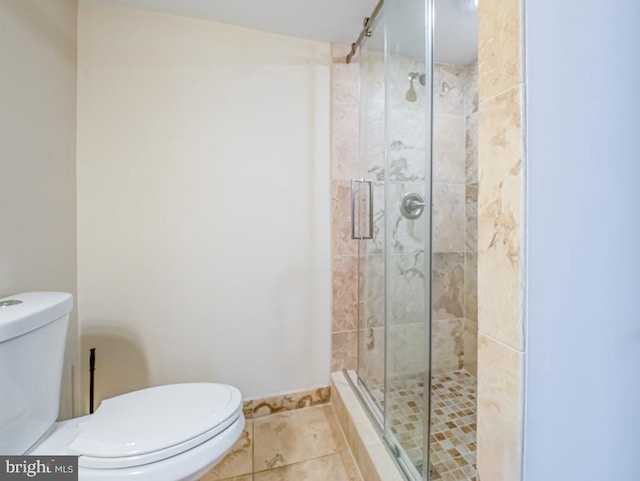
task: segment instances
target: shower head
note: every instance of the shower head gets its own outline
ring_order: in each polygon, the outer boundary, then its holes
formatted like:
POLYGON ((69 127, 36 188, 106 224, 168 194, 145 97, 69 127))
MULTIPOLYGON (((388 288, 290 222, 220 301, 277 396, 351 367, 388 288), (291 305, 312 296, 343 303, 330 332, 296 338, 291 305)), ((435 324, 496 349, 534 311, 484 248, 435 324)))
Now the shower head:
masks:
POLYGON ((405 96, 406 100, 410 102, 415 102, 417 99, 417 94, 414 88, 414 83, 417 79, 423 87, 426 83, 426 74, 420 74, 417 72, 410 72, 408 75, 408 79, 410 84, 409 88, 405 96))
POLYGON ((426 84, 426 75, 423 73, 421 74, 417 72, 410 72, 408 75, 408 79, 411 80, 417 80, 419 81, 421 85, 425 86, 426 84))
POLYGON ((414 82, 418 76, 418 74, 412 72, 410 73, 409 73, 408 77, 410 84, 408 91, 407 91, 405 96, 406 100, 410 102, 414 102, 417 101, 417 94, 414 88, 414 82))

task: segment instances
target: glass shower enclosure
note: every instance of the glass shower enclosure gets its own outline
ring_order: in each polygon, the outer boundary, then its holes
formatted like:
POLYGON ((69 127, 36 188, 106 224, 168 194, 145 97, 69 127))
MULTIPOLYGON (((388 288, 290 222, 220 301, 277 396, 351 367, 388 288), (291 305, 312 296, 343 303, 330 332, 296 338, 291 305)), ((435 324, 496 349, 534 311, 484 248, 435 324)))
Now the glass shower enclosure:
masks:
POLYGON ((378 426, 387 445, 410 480, 452 479, 469 481, 475 479, 476 427, 477 311, 477 108, 477 2, 471 0, 385 0, 380 13, 372 20, 356 60, 360 71, 359 176, 352 181, 352 237, 358 244, 358 352, 356 369, 346 373, 378 426))
POLYGON ((425 26, 430 13, 422 0, 385 0, 380 14, 369 28, 369 36, 361 45, 358 59, 360 70, 360 90, 359 175, 352 182, 352 238, 358 241, 358 361, 356 370, 347 373, 370 411, 377 421, 387 444, 410 479, 426 479, 428 462, 429 399, 431 372, 430 368, 431 220, 431 164, 430 160, 431 78, 431 61, 427 61, 428 41, 425 26))

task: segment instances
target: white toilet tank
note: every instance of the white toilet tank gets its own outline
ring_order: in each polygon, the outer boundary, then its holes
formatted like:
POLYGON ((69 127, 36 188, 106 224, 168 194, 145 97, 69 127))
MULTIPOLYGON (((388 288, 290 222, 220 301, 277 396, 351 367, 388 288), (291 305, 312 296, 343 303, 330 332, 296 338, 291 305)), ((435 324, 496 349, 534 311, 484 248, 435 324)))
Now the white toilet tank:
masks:
POLYGON ((73 301, 71 294, 56 292, 33 292, 17 294, 0 300, 0 453, 7 455, 23 455, 54 423, 58 415, 67 328, 73 301))

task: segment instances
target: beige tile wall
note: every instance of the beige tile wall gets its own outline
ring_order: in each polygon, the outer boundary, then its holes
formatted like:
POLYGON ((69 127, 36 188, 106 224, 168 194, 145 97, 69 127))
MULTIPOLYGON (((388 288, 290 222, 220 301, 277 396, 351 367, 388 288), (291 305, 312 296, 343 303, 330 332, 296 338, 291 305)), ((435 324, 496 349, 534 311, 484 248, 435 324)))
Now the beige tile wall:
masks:
MULTIPOLYGON (((435 65, 434 126, 434 283, 433 322, 434 342, 433 365, 436 372, 447 372, 464 367, 475 375, 477 354, 477 297, 476 293, 477 229, 477 67, 475 63, 465 67, 440 64, 435 65)), ((383 319, 377 319, 384 310, 384 284, 382 262, 384 211, 375 213, 376 240, 364 246, 363 291, 357 291, 358 245, 350 239, 349 205, 350 179, 357 176, 359 131, 359 82, 360 66, 357 61, 347 66, 344 59, 347 47, 334 44, 332 54, 332 187, 333 195, 332 228, 333 279, 332 370, 356 367, 358 339, 357 322, 359 304, 369 329, 362 332, 361 345, 373 346, 374 352, 361 347, 363 358, 383 355, 384 345, 376 340, 376 329, 381 331, 383 319)), ((415 229, 420 223, 408 223, 401 218, 394 232, 394 248, 389 266, 392 282, 390 340, 398 343, 401 354, 391 367, 404 374, 423 371, 423 358, 420 354, 423 306, 416 303, 424 288, 423 279, 403 275, 398 265, 410 265, 424 243, 424 232, 415 229), (407 355, 408 350, 417 351, 415 358, 407 355), (411 366, 405 361, 416 361, 411 366)), ((423 191, 424 152, 397 149, 391 151, 391 190, 388 195, 399 199, 406 190, 423 191)), ((424 72, 424 65, 407 58, 398 62, 390 86, 400 90, 392 97, 401 99, 398 107, 406 108, 409 125, 400 125, 399 131, 409 136, 421 124, 412 121, 411 112, 424 111, 424 95, 421 91, 417 103, 408 103, 404 98, 408 71, 424 72)), ((363 127, 369 139, 383 139, 384 135, 369 131, 378 125, 376 115, 385 110, 377 104, 384 98, 384 77, 380 62, 368 62, 368 102, 373 126, 363 127)), ((385 174, 384 167, 373 160, 384 147, 365 144, 368 172, 382 183, 385 174)), ((369 384, 377 384, 384 359, 365 359, 363 372, 369 384)), ((374 189, 375 206, 382 205, 380 185, 374 189)), ((412 145, 411 141, 404 139, 397 145, 412 145)))
POLYGON ((479 3, 479 167, 478 190, 478 311, 479 331, 478 354, 478 443, 477 462, 479 477, 482 481, 516 481, 521 479, 523 412, 523 259, 524 139, 522 125, 522 95, 523 87, 522 64, 522 0, 485 0, 479 3))
POLYGON ((433 121, 433 186, 432 283, 432 372, 437 375, 448 373, 463 368, 476 375, 477 360, 477 232, 477 63, 461 66, 438 63, 434 64, 433 121))
MULTIPOLYGON (((477 199, 477 252, 473 251, 472 229, 467 228, 467 247, 463 249, 464 257, 459 263, 466 271, 460 275, 467 278, 477 262, 478 384, 478 469, 481 481, 514 481, 521 479, 522 451, 523 321, 523 184, 524 139, 522 125, 522 14, 521 0, 488 0, 480 2, 478 79, 479 99, 477 118, 466 119, 478 123, 478 170, 466 165, 465 201, 477 199)), ((356 89, 358 70, 356 66, 346 66, 339 59, 333 66, 332 114, 333 118, 332 146, 333 238, 337 238, 348 223, 349 179, 355 174, 357 149, 358 98, 356 89)), ((356 315, 355 307, 347 304, 357 294, 344 281, 356 272, 356 252, 342 244, 342 250, 334 248, 334 307, 332 371, 356 365, 356 333, 349 318, 356 315)), ((473 292, 464 287, 462 309, 472 321, 476 316, 473 307, 473 292)), ((475 337, 473 324, 465 327, 462 338, 465 349, 472 353, 475 337)), ((460 297, 439 303, 444 310, 455 309, 460 297)), ((334 58, 340 58, 347 49, 334 47, 334 58)), ((442 262, 455 262, 443 257, 442 262)), ((467 207, 467 221, 471 218, 467 207)))
POLYGON ((350 181, 357 176, 357 167, 359 120, 359 63, 346 64, 345 58, 349 49, 341 45, 332 45, 331 134, 332 246, 332 278, 333 290, 331 371, 335 372, 344 369, 355 369, 357 353, 357 325, 358 305, 357 280, 358 258, 357 243, 350 238, 350 181))

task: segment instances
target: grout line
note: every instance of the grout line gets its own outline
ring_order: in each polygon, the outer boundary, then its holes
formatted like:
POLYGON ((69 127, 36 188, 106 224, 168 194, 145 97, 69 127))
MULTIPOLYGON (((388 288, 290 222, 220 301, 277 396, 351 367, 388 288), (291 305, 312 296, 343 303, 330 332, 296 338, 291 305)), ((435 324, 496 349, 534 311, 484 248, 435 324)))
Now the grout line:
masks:
POLYGON ((499 344, 504 347, 509 349, 515 352, 520 354, 524 354, 524 350, 519 349, 512 346, 483 331, 479 329, 478 334, 478 335, 482 334, 483 336, 488 338, 499 344))
POLYGON ((481 105, 491 101, 496 98, 502 95, 507 93, 512 90, 518 88, 522 88, 524 85, 524 80, 523 82, 522 80, 517 83, 497 93, 490 97, 480 100, 479 99, 478 107, 482 106, 481 105))

